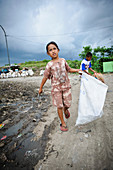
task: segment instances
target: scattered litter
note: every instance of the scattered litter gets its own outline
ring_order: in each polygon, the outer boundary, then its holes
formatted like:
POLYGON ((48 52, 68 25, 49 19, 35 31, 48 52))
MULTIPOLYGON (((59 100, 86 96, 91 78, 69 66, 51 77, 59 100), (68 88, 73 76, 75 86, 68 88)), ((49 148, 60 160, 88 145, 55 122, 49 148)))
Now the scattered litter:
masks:
POLYGON ((88 134, 84 134, 84 135, 87 139, 89 136, 88 134))
POLYGON ((4 162, 7 161, 7 157, 6 157, 5 153, 1 153, 0 157, 0 161, 1 159, 3 163, 4 162))
POLYGON ((7 124, 12 120, 8 118, 8 119, 2 122, 2 123, 6 125, 7 124))
POLYGON ((31 151, 26 151, 25 156, 30 156, 31 155, 31 151))
POLYGON ((86 130, 85 133, 91 132, 91 130, 86 130))
POLYGON ((102 144, 98 143, 98 147, 99 146, 102 144))
POLYGON ((33 122, 36 122, 36 119, 33 119, 33 122))
POLYGON ((41 97, 40 96, 38 92, 37 98, 40 100, 41 97))
POLYGON ((5 144, 4 143, 0 143, 0 148, 4 146, 5 144))
POLYGON ((5 124, 3 123, 4 124, 0 124, 0 129, 2 129, 3 128, 5 124))
POLYGON ((16 137, 18 138, 22 136, 22 134, 20 134, 16 137))
POLYGON ((40 121, 45 122, 47 121, 43 118, 41 118, 40 121))
MULTIPOLYGON (((12 78, 19 77, 24 77, 29 76, 33 76, 34 74, 33 70, 31 69, 28 70, 27 68, 23 68, 23 70, 18 71, 20 70, 16 69, 14 71, 10 69, 6 72, 2 72, 0 75, 0 78, 7 78, 14 77, 12 78)), ((9 87, 10 89, 10 86, 9 87)))
POLYGON ((80 141, 83 142, 83 138, 80 138, 80 141))
POLYGON ((40 72, 40 76, 42 76, 44 74, 44 70, 41 70, 40 72))
POLYGON ((76 134, 80 132, 82 131, 80 129, 76 129, 76 134))
POLYGON ((7 138, 7 136, 4 136, 0 139, 3 140, 7 138))
POLYGON ((42 165, 40 165, 39 170, 43 169, 42 168, 42 165))

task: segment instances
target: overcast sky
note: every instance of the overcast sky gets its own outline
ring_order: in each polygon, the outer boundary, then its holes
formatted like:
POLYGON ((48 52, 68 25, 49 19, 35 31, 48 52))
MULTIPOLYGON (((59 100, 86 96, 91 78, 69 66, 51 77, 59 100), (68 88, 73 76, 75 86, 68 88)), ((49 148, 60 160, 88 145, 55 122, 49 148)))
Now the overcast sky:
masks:
MULTIPOLYGON (((67 59, 78 59, 78 54, 82 52, 83 46, 91 45, 92 49, 98 46, 105 46, 110 47, 113 42, 113 0, 0 0, 0 25, 2 25, 5 30, 7 35, 9 51, 11 62, 19 62, 31 60, 39 60, 41 55, 42 59, 50 59, 46 54, 45 47, 48 42, 52 40, 56 42, 59 46, 60 50, 60 54, 59 55, 67 59)), ((6 58, 7 58, 6 47, 5 41, 4 34, 0 27, 0 61, 3 65, 7 63, 6 58)))

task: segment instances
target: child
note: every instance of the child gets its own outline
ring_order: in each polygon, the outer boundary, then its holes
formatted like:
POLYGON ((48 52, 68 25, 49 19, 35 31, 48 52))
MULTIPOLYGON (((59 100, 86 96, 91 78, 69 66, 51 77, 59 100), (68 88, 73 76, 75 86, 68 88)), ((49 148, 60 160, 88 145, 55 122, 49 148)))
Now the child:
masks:
POLYGON ((61 131, 68 131, 68 129, 64 120, 63 115, 63 109, 64 111, 65 117, 67 120, 70 116, 70 113, 68 109, 71 105, 71 98, 72 100, 71 93, 71 87, 67 72, 75 73, 73 72, 77 72, 81 71, 78 69, 74 69, 70 68, 64 58, 59 58, 59 51, 60 51, 58 46, 55 42, 51 41, 53 42, 48 43, 46 47, 47 53, 52 59, 46 66, 45 73, 44 71, 44 76, 41 83, 39 91, 39 95, 42 91, 42 89, 47 80, 47 79, 51 79, 52 90, 51 88, 51 90, 53 106, 54 104, 57 108, 58 114, 61 121, 60 127, 61 131))
POLYGON ((86 54, 86 58, 82 60, 84 61, 81 62, 81 67, 79 68, 88 74, 91 75, 88 71, 88 69, 92 71, 92 73, 93 71, 95 75, 96 71, 95 71, 91 68, 91 64, 92 54, 93 53, 89 52, 86 54))

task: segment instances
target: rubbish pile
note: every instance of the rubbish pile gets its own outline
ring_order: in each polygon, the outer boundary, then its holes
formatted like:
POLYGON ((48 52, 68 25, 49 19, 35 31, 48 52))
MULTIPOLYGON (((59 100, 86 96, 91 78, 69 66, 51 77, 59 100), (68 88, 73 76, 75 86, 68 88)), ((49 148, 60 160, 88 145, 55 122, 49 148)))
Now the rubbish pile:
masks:
POLYGON ((9 69, 5 68, 0 71, 0 76, 1 80, 3 78, 11 78, 20 77, 33 76, 34 74, 33 70, 31 69, 29 69, 23 68, 23 70, 15 69, 12 70, 11 68, 7 68, 9 69))

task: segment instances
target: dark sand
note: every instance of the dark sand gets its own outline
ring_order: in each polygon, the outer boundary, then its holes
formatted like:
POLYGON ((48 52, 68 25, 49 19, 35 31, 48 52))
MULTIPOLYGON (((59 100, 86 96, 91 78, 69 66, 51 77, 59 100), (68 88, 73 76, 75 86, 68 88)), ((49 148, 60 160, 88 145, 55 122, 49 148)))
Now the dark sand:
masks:
POLYGON ((51 101, 50 90, 51 90, 50 81, 47 81, 44 87, 44 92, 41 97, 37 97, 37 93, 42 77, 40 76, 34 77, 18 78, 0 79, 0 123, 5 123, 5 125, 0 131, 0 138, 6 135, 8 137, 0 142, 0 169, 4 169, 11 170, 15 169, 20 170, 20 169, 27 170, 35 169, 36 170, 79 170, 113 170, 113 74, 104 74, 105 81, 109 88, 108 90, 104 107, 104 115, 99 119, 81 127, 75 127, 75 123, 77 118, 77 114, 79 95, 80 84, 78 75, 69 75, 71 81, 72 89, 72 95, 73 99, 71 109, 70 107, 71 116, 67 122, 68 128, 69 126, 69 131, 64 133, 60 131, 59 124, 59 120, 57 115, 56 108, 51 105, 51 101), (19 133, 22 136, 18 137, 19 133))

